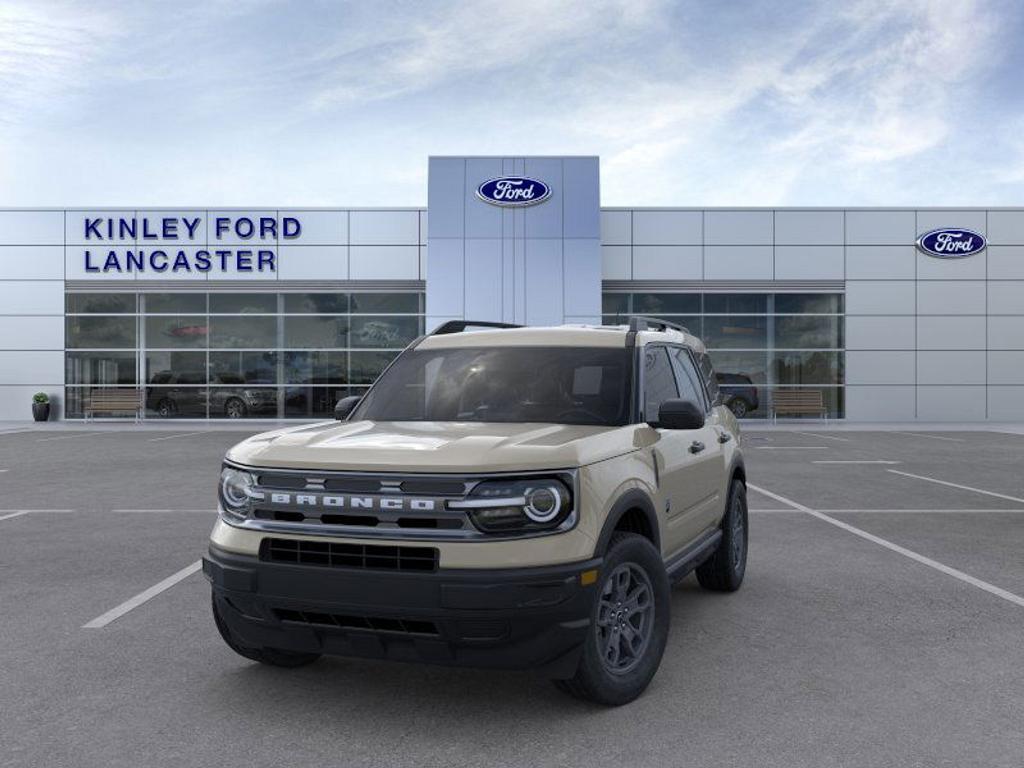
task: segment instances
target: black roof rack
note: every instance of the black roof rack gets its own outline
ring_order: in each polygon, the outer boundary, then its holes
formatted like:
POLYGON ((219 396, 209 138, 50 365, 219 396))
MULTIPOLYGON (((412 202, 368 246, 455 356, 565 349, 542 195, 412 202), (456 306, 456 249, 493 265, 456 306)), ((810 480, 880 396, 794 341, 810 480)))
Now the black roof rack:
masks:
POLYGON ((665 331, 669 329, 677 330, 690 335, 690 331, 685 326, 658 318, 640 315, 634 315, 629 318, 629 330, 634 332, 651 330, 660 331, 665 331))
POLYGON ((442 335, 462 332, 469 328, 498 328, 502 329, 521 328, 521 325, 507 323, 488 321, 458 320, 451 320, 442 324, 428 335, 442 335))

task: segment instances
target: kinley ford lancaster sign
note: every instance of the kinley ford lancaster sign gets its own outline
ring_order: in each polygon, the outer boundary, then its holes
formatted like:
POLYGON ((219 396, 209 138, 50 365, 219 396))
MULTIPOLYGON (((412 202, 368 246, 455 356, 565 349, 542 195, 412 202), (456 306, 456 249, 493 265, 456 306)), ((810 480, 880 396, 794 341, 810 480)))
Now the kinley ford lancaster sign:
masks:
POLYGON ((293 240, 299 237, 302 229, 299 219, 294 217, 213 217, 208 232, 200 216, 145 217, 87 217, 83 219, 84 241, 91 245, 84 250, 84 271, 89 274, 138 273, 276 272, 276 246, 280 240, 293 240), (217 248, 215 244, 226 240, 234 243, 253 240, 253 246, 217 248), (112 248, 109 244, 129 244, 128 247, 112 248), (143 244, 159 240, 150 247, 143 244))
POLYGON ((963 258, 979 252, 986 248, 986 242, 984 236, 972 230, 960 228, 944 228, 930 231, 920 236, 917 241, 917 247, 923 252, 929 255, 940 258, 963 258))

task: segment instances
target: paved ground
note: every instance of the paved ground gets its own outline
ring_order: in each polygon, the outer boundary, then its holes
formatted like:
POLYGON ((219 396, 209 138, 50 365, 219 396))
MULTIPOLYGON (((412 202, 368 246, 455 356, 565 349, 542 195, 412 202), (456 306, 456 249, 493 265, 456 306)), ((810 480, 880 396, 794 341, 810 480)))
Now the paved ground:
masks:
POLYGON ((593 766, 1015 766, 1024 758, 1024 435, 979 431, 751 430, 747 435, 749 481, 774 496, 752 492, 751 555, 745 588, 729 597, 701 592, 691 577, 673 591, 674 622, 664 663, 647 695, 623 710, 603 710, 565 698, 544 681, 525 675, 331 659, 288 672, 249 664, 225 648, 209 619, 207 582, 195 572, 100 629, 82 626, 197 561, 212 523, 211 503, 220 456, 246 433, 182 425, 175 430, 82 428, 0 433, 0 764, 7 766, 297 766, 302 765, 593 766))

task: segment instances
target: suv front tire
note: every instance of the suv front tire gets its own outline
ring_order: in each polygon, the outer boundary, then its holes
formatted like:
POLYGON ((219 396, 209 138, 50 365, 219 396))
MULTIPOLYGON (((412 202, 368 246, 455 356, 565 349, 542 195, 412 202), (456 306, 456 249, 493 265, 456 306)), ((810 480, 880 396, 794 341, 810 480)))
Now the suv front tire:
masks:
POLYGON ((581 659, 575 675, 571 679, 555 681, 558 688, 579 698, 610 706, 625 704, 637 698, 647 687, 659 667, 665 649, 670 623, 670 588, 661 555, 648 539, 636 534, 616 533, 612 538, 603 564, 589 632, 585 641, 581 659))

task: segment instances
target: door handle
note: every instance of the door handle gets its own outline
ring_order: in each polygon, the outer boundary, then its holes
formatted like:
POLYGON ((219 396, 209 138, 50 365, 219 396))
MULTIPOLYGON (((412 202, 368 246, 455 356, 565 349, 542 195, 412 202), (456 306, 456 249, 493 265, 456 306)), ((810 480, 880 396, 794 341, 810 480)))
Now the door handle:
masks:
POLYGON ((732 437, 730 433, 723 431, 718 433, 718 441, 721 445, 730 441, 732 437))
POLYGON ((695 440, 690 444, 689 449, 689 453, 695 454, 703 451, 706 447, 704 443, 700 441, 695 440))

